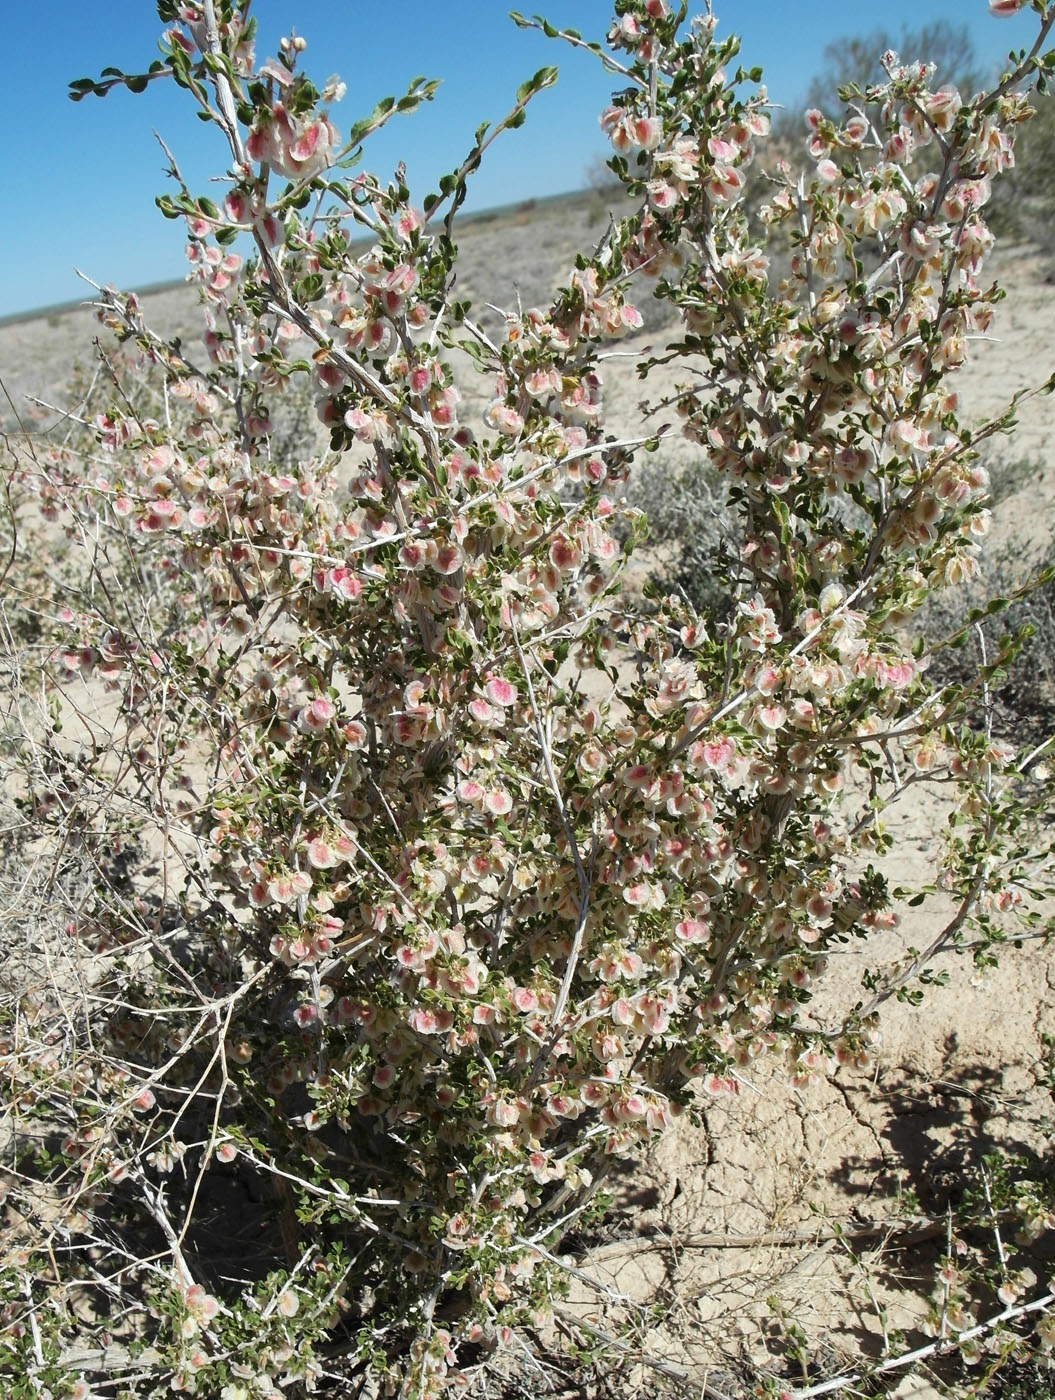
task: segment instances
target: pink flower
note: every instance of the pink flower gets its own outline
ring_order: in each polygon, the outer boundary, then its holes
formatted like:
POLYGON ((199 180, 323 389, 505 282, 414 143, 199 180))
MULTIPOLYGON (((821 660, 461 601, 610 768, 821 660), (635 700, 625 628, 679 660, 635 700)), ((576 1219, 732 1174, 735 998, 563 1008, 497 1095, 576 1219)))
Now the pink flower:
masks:
POLYGON ((513 802, 511 795, 503 789, 497 789, 486 793, 484 800, 484 806, 489 813, 494 816, 505 816, 512 810, 513 802))
POLYGON ((463 561, 462 553, 456 546, 448 544, 438 547, 432 566, 435 571, 443 575, 450 575, 455 573, 462 567, 463 561))
POLYGON ((713 1073, 704 1077, 703 1084, 704 1091, 711 1095, 728 1094, 738 1094, 739 1088, 737 1080, 731 1076, 720 1076, 713 1073))
POLYGON ((637 764, 626 770, 623 776, 623 782, 629 787, 640 790, 646 790, 652 785, 653 777, 650 767, 645 764, 637 764))
POLYGON ((518 1122, 520 1114, 516 1103, 505 1100, 496 1100, 488 1110, 487 1117, 493 1125, 501 1127, 511 1127, 518 1122))
POLYGON ((623 891, 623 898, 625 902, 633 907, 647 908, 652 906, 655 900, 655 890, 648 884, 644 882, 625 887, 623 891))
POLYGON ((501 401, 496 401, 489 406, 484 416, 487 423, 501 433, 508 436, 515 436, 524 430, 524 420, 522 415, 513 408, 501 401))
POLYGON ((362 591, 361 580, 347 566, 337 566, 317 574, 315 579, 316 585, 320 592, 335 594, 350 601, 359 597, 362 591))
POLYGON ((284 1317, 291 1318, 299 1311, 299 1298, 293 1290, 286 1289, 279 1295, 276 1306, 279 1314, 284 1317))
POLYGON ((1027 0, 989 0, 989 12, 996 17, 1008 17, 1022 9, 1027 0))
POLYGON ((517 702, 518 694, 515 686, 506 679, 499 677, 491 677, 484 686, 486 696, 493 704, 508 708, 514 706, 517 702))
POLYGON ((633 136, 635 144, 646 150, 652 151, 658 147, 662 134, 662 123, 658 117, 644 117, 636 120, 633 124, 633 136))
POLYGON ((786 711, 782 705, 776 704, 760 707, 758 711, 758 718, 763 727, 771 732, 780 728, 786 721, 786 711))
POLYGON ((375 416, 359 407, 352 407, 345 412, 344 419, 345 425, 354 433, 358 440, 367 443, 372 443, 378 438, 379 423, 375 416))
POLYGON ((558 537, 551 545, 549 555, 550 560, 554 567, 564 572, 569 572, 577 568, 582 563, 582 554, 578 547, 571 541, 558 537))
POLYGON ((405 208, 401 213, 396 224, 397 231, 401 238, 406 239, 417 229, 421 226, 423 221, 420 212, 410 208, 405 208))
POLYGON ((273 122, 265 130, 264 139, 253 148, 253 139, 258 133, 251 133, 247 147, 252 158, 266 160, 282 174, 295 179, 309 178, 325 170, 330 163, 339 141, 338 133, 326 117, 319 117, 305 125, 294 124, 280 103, 275 105, 273 122))
POLYGON ((525 381, 525 388, 532 397, 541 400, 547 399, 553 394, 560 393, 562 385, 559 373, 553 367, 545 369, 539 369, 528 375, 525 381))
POLYGON ((602 113, 599 121, 603 129, 608 135, 616 152, 624 153, 634 148, 652 150, 658 148, 662 135, 662 122, 656 117, 635 117, 623 107, 611 106, 602 113))
POLYGON ((731 739, 727 738, 718 741, 712 741, 703 745, 703 758, 706 765, 713 769, 725 768, 735 757, 735 747, 731 739))
POLYGON ((413 1030, 422 1035, 441 1033, 450 1029, 453 1023, 453 1018, 450 1012, 443 1009, 436 1009, 420 1008, 411 1013, 409 1022, 413 1030))
POLYGON ((616 1115, 621 1119, 633 1121, 644 1117, 647 1110, 647 1103, 640 1094, 631 1094, 614 1106, 616 1115))
POLYGON ((477 723, 489 727, 497 726, 500 722, 500 712, 495 710, 487 701, 480 697, 469 702, 468 709, 471 716, 477 723))
POLYGON ((675 927, 675 933, 679 940, 688 943, 704 942, 709 935, 710 930, 707 924, 699 920, 693 919, 686 919, 679 922, 675 927))
POLYGON ((200 1319, 208 1320, 216 1316, 219 1311, 219 1303, 213 1296, 209 1294, 199 1285, 195 1284, 187 1289, 184 1299, 187 1310, 200 1319))
POLYGON ((316 838, 308 842, 306 850, 307 861, 313 868, 320 869, 332 868, 337 862, 337 857, 332 847, 326 842, 320 838, 316 838))
POLYGON ((299 726, 305 733, 320 733, 324 731, 337 714, 336 707, 327 697, 317 697, 306 705, 301 712, 298 721, 299 726))
POLYGON ((635 1014, 628 1000, 624 998, 618 998, 612 1005, 610 1011, 611 1018, 615 1025, 624 1026, 631 1025, 635 1018, 635 1014))
POLYGON ((723 164, 716 164, 706 182, 707 193, 714 202, 723 204, 734 201, 743 189, 744 177, 739 169, 723 164))

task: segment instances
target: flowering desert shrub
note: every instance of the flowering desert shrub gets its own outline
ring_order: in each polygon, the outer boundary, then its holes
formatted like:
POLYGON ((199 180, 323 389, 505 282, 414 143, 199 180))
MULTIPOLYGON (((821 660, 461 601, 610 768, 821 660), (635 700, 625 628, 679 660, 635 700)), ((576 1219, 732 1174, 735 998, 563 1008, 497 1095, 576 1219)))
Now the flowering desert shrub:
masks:
POLYGON ((988 523, 986 477, 958 411, 954 375, 999 297, 983 280, 989 187, 1007 166, 1055 10, 1038 3, 1038 41, 988 94, 930 91, 928 68, 887 56, 869 111, 812 123, 804 171, 780 165, 764 217, 789 240, 790 273, 777 283, 740 210, 745 175, 769 129, 766 92, 709 15, 690 22, 664 0, 618 0, 607 48, 588 44, 620 85, 601 122, 638 211, 579 261, 549 306, 511 309, 497 337, 455 296, 456 212, 484 152, 556 76, 541 69, 435 193, 416 203, 402 181, 357 170, 370 133, 432 95, 424 80, 349 128, 337 119, 338 82, 319 90, 302 71, 299 37, 262 59, 246 4, 161 0, 161 57, 147 73, 74 82, 73 96, 172 78, 227 143, 226 197, 217 202, 177 184, 160 209, 184 223, 206 328, 195 348, 153 336, 134 298, 101 293, 99 315, 124 343, 110 406, 64 438, 20 449, 15 482, 85 559, 79 583, 35 580, 33 602, 46 630, 37 714, 24 717, 22 813, 65 919, 52 991, 11 1001, 3 1034, 10 1089, 8 1196, 19 1216, 0 1283, 0 1359, 22 1394, 222 1395, 399 1394, 422 1398, 474 1385, 547 1314, 563 1283, 558 1240, 587 1208, 609 1165, 768 1058, 800 1085, 841 1065, 869 1066, 887 997, 912 995, 936 955, 970 936, 977 960, 1035 913, 1052 854, 1027 833, 1030 755, 966 715, 961 688, 932 684, 911 621, 926 600, 975 577, 988 523), (640 368, 676 362, 683 377, 666 411, 724 481, 741 548, 716 553, 720 606, 701 612, 682 594, 636 603, 621 580, 636 521, 624 490, 635 454, 671 432, 650 414, 630 439, 606 433, 600 353, 642 326, 637 299, 666 300, 678 329, 640 368), (938 882, 950 913, 939 937, 833 1018, 810 1005, 830 949, 895 925, 895 895, 878 867, 885 809, 918 783, 940 782, 952 799, 938 882), (271 423, 309 384, 330 451, 274 460, 271 423), (481 422, 465 418, 452 366, 460 358, 491 387, 481 422), (235 1247, 231 1216, 244 1188, 253 1245, 235 1247), (208 1252, 226 1216, 225 1258, 208 1252))

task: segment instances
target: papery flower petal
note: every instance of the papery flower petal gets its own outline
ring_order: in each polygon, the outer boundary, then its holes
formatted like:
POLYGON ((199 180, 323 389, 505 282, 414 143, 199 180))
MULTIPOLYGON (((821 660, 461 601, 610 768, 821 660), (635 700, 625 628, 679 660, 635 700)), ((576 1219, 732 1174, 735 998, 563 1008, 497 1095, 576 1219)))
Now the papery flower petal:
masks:
POLYGON ((486 682, 484 689, 487 698, 494 704, 504 707, 512 707, 517 703, 518 695, 516 687, 506 679, 499 677, 493 677, 486 682))

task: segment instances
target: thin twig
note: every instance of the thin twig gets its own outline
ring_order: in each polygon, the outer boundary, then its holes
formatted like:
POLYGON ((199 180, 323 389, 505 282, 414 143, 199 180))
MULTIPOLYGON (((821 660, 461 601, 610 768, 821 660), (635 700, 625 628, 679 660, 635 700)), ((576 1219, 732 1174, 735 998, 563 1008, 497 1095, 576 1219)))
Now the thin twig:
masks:
POLYGON ((868 1371, 863 1370, 848 1374, 811 1386, 788 1392, 789 1400, 814 1400, 818 1396, 835 1394, 869 1378, 905 1368, 934 1355, 948 1346, 960 1346, 995 1329, 1005 1323, 1036 1312, 1048 1311, 1055 1302, 1055 1292, 1050 1292, 1027 1304, 1007 1307, 999 1313, 972 1328, 950 1333, 947 1339, 937 1339, 929 1344, 897 1357, 887 1359, 868 1371))

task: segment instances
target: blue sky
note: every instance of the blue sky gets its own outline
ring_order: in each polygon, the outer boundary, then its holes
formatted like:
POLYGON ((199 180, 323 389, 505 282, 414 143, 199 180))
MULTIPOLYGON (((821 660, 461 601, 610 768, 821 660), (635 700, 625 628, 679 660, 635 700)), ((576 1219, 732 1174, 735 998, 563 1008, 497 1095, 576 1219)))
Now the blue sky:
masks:
MULTIPOLYGON (((107 63, 135 72, 154 59, 160 27, 152 0, 45 0, 28 5, 5 0, 5 80, 0 91, 0 120, 7 135, 0 152, 0 184, 8 212, 1 237, 0 316, 82 296, 75 265, 99 281, 133 287, 182 275, 183 230, 156 211, 152 197, 164 190, 163 155, 151 132, 157 129, 175 153, 191 188, 201 193, 226 164, 218 132, 196 121, 183 93, 169 83, 155 83, 140 97, 119 89, 106 98, 69 103, 65 87, 72 78, 97 75, 107 63)), ((475 180, 469 207, 479 208, 582 187, 588 163, 606 149, 596 120, 611 88, 596 59, 512 26, 504 0, 256 0, 258 60, 277 52, 278 39, 293 25, 309 41, 303 66, 320 81, 337 71, 347 84, 347 95, 332 115, 344 130, 385 95, 401 93, 416 73, 445 80, 434 103, 395 123, 368 144, 364 165, 386 176, 404 158, 416 200, 467 151, 476 125, 504 114, 519 83, 543 64, 558 63, 561 80, 533 102, 525 128, 501 138, 475 180)), ((884 0, 883 6, 847 0, 714 0, 722 33, 734 28, 743 38, 742 62, 763 65, 772 101, 793 101, 802 94, 827 42, 839 35, 866 32, 881 23, 894 32, 939 18, 968 23, 981 58, 995 63, 1014 45, 1031 41, 1033 26, 1028 11, 1010 20, 992 20, 984 0, 884 0)), ((610 10, 605 0, 523 0, 518 7, 601 39, 610 10)))

